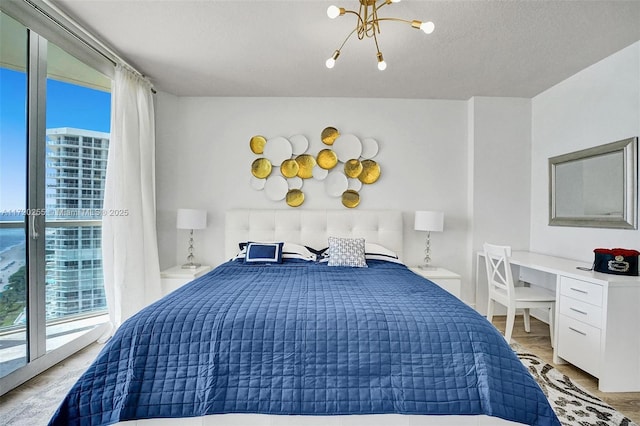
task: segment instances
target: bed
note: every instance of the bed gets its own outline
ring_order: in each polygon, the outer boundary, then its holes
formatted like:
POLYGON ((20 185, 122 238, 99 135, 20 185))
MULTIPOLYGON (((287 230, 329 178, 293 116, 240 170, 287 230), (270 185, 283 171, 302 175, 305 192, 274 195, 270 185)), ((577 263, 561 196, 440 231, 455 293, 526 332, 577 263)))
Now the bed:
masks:
POLYGON ((436 285, 415 274, 402 264, 402 213, 394 211, 233 210, 226 214, 225 252, 230 260, 139 312, 121 326, 64 399, 50 424, 162 424, 201 425, 490 425, 513 424, 560 425, 540 388, 495 328, 472 309, 436 285), (330 263, 352 262, 351 258, 337 256, 345 246, 354 244, 365 252, 366 267, 335 266, 330 263), (284 256, 264 262, 272 249, 284 256), (330 257, 325 249, 331 240, 330 257))

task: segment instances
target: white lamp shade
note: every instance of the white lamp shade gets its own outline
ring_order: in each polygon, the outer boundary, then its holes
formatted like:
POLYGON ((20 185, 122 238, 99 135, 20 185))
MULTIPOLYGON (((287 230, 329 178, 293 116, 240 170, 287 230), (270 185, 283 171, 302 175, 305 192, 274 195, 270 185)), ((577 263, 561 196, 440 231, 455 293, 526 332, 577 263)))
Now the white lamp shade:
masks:
POLYGON ((177 229, 205 229, 207 224, 207 213, 205 210, 187 209, 179 209, 177 213, 177 229))
POLYGON ((415 214, 414 230, 421 231, 430 231, 441 232, 443 231, 444 217, 444 213, 436 211, 416 211, 415 214))

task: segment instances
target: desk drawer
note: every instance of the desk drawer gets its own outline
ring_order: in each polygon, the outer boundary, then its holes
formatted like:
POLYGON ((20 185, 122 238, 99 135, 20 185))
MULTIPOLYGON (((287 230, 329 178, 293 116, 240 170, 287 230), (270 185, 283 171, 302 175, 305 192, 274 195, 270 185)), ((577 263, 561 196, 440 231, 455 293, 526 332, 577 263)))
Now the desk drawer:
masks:
POLYGON ((561 294, 560 303, 560 313, 569 317, 599 328, 602 326, 602 308, 561 294))
POLYGON ((566 277, 561 277, 560 284, 560 292, 561 294, 593 305, 601 307, 603 303, 603 287, 599 285, 588 282, 566 277))
POLYGON ((586 324, 561 314, 559 317, 559 335, 557 339, 558 345, 558 354, 560 357, 597 377, 599 376, 601 331, 600 329, 586 324))

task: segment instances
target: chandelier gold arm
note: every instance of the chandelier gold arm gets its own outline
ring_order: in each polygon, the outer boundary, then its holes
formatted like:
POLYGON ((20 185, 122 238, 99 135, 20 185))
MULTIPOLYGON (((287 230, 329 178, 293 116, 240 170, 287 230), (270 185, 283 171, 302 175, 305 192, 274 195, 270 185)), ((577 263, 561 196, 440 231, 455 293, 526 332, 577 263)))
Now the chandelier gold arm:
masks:
POLYGON ((386 17, 384 18, 379 18, 378 21, 392 21, 405 23, 409 24, 414 28, 420 29, 420 25, 423 23, 421 21, 413 20, 408 20, 400 18, 386 17))

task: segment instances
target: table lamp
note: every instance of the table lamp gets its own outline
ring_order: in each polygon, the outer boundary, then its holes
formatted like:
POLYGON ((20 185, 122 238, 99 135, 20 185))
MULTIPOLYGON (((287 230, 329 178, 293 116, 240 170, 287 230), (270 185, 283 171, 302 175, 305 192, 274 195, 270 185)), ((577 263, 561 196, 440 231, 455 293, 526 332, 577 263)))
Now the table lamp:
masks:
POLYGON ((182 265, 182 269, 195 269, 201 266, 201 264, 193 262, 194 258, 193 251, 193 233, 194 229, 206 229, 207 215, 206 210, 186 209, 179 209, 177 213, 177 229, 189 229, 190 231, 189 245, 188 250, 187 263, 182 265))
POLYGON ((435 269, 430 266, 431 257, 430 240, 430 232, 442 232, 443 228, 444 216, 443 212, 433 211, 416 211, 415 213, 414 230, 427 232, 425 252, 424 265, 419 267, 423 269, 435 269))

